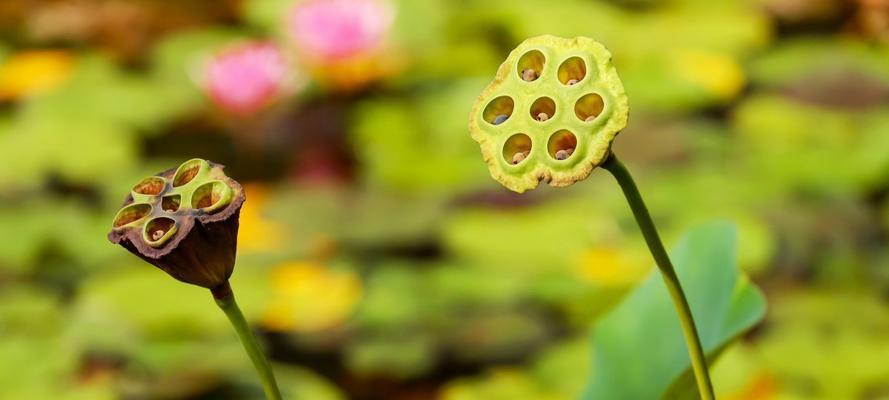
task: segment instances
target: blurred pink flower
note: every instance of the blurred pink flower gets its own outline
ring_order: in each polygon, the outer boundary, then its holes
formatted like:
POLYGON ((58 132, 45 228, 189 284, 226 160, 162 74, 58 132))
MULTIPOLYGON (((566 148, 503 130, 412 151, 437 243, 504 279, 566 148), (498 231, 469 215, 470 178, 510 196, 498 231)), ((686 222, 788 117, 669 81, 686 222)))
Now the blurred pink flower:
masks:
POLYGON ((395 13, 394 7, 388 0, 307 0, 297 3, 288 16, 288 28, 293 40, 307 56, 325 61, 335 61, 345 59, 371 51, 379 47, 385 39, 391 27, 395 13))
POLYGON ((203 88, 217 105, 229 112, 240 115, 251 115, 270 103, 282 94, 288 86, 288 66, 282 54, 274 44, 263 42, 252 42, 228 48, 215 55, 205 66, 203 73, 203 88))

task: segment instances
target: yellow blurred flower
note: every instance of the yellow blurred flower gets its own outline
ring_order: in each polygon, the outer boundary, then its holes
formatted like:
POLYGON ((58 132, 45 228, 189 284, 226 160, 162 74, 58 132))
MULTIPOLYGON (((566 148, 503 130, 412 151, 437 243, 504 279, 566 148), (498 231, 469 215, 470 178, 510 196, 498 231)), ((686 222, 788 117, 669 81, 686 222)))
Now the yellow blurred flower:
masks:
POLYGON ((262 321, 266 328, 277 331, 315 332, 333 328, 342 324, 352 312, 362 296, 362 286, 358 278, 353 272, 333 269, 313 263, 303 262, 289 262, 274 268, 271 277, 272 299, 266 308, 262 321))
POLYGON ((267 219, 262 215, 268 196, 268 189, 263 185, 252 183, 243 185, 247 200, 241 210, 238 243, 239 250, 246 251, 267 251, 279 249, 287 242, 287 232, 284 226, 272 220, 267 219))
POLYGON ((711 94, 723 101, 730 100, 740 93, 745 83, 745 75, 743 69, 733 57, 717 53, 692 50, 684 50, 679 52, 671 59, 675 60, 675 68, 681 77, 711 94))
POLYGON ((52 90, 66 81, 70 76, 74 65, 74 61, 71 55, 65 51, 49 50, 34 50, 21 52, 13 55, 6 59, 0 66, 0 100, 7 100, 20 98, 52 90))
POLYGON ((601 286, 610 287, 622 287, 629 286, 639 281, 646 276, 651 267, 651 262, 642 254, 637 253, 631 254, 612 247, 599 247, 586 251, 581 255, 576 272, 581 280, 601 286))

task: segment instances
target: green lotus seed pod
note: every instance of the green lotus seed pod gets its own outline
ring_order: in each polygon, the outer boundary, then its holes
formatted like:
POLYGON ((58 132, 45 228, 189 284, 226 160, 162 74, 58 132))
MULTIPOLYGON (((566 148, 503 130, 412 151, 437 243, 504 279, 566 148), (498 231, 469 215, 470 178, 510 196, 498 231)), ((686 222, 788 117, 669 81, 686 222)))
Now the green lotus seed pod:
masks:
POLYGON ((591 39, 582 37, 567 39, 546 35, 528 39, 519 45, 499 68, 492 83, 481 93, 471 112, 469 126, 471 135, 480 145, 483 156, 493 177, 509 189, 520 193, 535 188, 541 180, 555 186, 566 186, 586 178, 594 168, 607 159, 614 136, 626 126, 629 108, 623 86, 611 61, 611 54, 603 45, 591 39))
POLYGON ((242 187, 223 172, 223 166, 200 159, 192 159, 173 169, 145 178, 134 186, 112 223, 112 229, 108 236, 112 242, 121 245, 134 254, 163 270, 178 280, 212 289, 226 283, 233 270, 235 259, 239 211, 245 199, 242 187))

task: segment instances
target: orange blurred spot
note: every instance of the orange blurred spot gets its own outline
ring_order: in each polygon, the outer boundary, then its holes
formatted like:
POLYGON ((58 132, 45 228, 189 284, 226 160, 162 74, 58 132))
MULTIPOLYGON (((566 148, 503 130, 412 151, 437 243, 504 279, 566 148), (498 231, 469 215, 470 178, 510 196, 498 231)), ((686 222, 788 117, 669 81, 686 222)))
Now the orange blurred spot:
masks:
POLYGON ((723 398, 727 400, 766 400, 775 399, 778 393, 776 383, 773 377, 766 373, 760 373, 752 378, 749 383, 736 393, 727 395, 723 398))
POLYGON ((406 61, 394 51, 370 54, 364 54, 347 59, 328 62, 310 62, 309 68, 321 85, 333 90, 347 92, 359 90, 374 82, 400 73, 405 67, 406 61))
POLYGON ((0 100, 8 100, 21 98, 49 91, 64 83, 70 76, 75 62, 68 52, 53 50, 36 50, 21 52, 10 56, 0 67, 0 100))

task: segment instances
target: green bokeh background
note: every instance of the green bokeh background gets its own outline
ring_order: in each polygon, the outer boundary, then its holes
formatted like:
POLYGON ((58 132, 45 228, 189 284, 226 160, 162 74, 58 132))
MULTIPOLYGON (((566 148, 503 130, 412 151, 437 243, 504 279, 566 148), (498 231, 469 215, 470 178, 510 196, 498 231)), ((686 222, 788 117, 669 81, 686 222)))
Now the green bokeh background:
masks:
MULTIPOLYGON (((226 44, 249 38, 285 41, 281 18, 294 0, 70 0, 3 0, 0 9, 0 399, 262 399, 254 373, 235 336, 205 290, 179 283, 106 240, 111 220, 130 187, 144 177, 198 156, 217 162, 246 187, 238 261, 232 282, 244 311, 268 349, 287 399, 574 399, 581 395, 616 348, 598 354, 590 335, 643 290, 652 263, 617 185, 600 169, 583 182, 563 189, 543 187, 522 195, 513 194, 491 179, 467 128, 469 109, 509 51, 526 38, 542 34, 592 37, 609 47, 629 98, 631 119, 613 147, 634 173, 668 247, 676 248, 684 232, 716 218, 737 227, 737 266, 765 295, 769 307, 762 321, 727 345, 712 369, 717 392, 724 399, 889 399, 889 34, 889 8, 878 1, 705 0, 398 0, 386 52, 375 61, 385 67, 347 87, 331 85, 324 71, 295 70, 306 86, 259 116, 239 119, 224 113, 202 93, 193 76, 196 63, 226 44), (61 67, 9 68, 16 58, 37 52, 61 67), (39 91, 9 90, 33 81, 52 82, 39 91)), ((620 357, 630 365, 655 349, 639 348, 620 357)))

